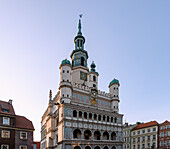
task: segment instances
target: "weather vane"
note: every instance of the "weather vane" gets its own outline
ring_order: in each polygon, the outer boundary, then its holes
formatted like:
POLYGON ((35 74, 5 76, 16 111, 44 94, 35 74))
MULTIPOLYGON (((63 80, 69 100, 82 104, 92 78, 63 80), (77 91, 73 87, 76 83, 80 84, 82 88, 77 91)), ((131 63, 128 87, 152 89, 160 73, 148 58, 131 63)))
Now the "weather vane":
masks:
POLYGON ((79 18, 82 18, 83 14, 78 15, 81 17, 79 18))

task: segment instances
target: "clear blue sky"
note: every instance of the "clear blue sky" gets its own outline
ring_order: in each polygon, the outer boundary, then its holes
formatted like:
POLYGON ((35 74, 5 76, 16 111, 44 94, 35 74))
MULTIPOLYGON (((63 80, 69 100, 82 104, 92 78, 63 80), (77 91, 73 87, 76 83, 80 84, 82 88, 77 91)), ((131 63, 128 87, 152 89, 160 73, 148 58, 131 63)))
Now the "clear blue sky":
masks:
POLYGON ((120 89, 120 113, 124 113, 124 119, 132 124, 138 121, 148 121, 155 120, 162 122, 167 119, 170 120, 169 114, 170 112, 170 21, 170 0, 164 0, 92 0, 27 0, 0 0, 0 100, 5 100, 12 99, 16 114, 25 116, 32 120, 35 127, 35 140, 40 140, 40 121, 48 103, 48 93, 51 88, 54 94, 58 92, 59 78, 59 66, 61 61, 66 58, 70 58, 71 51, 75 48, 73 40, 77 32, 78 15, 83 13, 82 26, 83 34, 86 39, 85 47, 89 55, 88 65, 93 60, 95 61, 99 75, 99 88, 108 92, 108 84, 114 78, 119 79, 121 84, 120 89))

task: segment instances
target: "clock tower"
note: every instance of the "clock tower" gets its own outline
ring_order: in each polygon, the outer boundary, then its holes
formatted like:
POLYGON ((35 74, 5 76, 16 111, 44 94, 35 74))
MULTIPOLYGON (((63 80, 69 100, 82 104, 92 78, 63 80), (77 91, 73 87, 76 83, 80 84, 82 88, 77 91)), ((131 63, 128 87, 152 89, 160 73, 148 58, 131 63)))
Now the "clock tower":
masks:
POLYGON ((81 84, 87 85, 87 74, 89 71, 88 67, 87 66, 88 53, 87 52, 84 48, 85 40, 84 36, 82 35, 81 28, 81 15, 79 20, 78 27, 78 31, 77 35, 74 39, 75 46, 75 50, 73 50, 70 56, 72 61, 72 82, 73 82, 81 84))

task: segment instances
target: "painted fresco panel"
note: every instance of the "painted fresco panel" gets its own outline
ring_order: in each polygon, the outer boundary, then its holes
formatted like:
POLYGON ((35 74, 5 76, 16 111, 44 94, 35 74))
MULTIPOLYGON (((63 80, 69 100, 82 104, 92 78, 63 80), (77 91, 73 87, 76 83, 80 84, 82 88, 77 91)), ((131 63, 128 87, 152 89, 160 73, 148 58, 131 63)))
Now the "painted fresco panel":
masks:
MULTIPOLYGON (((87 96, 82 95, 74 93, 73 94, 72 99, 73 101, 86 104, 91 105, 91 101, 89 97, 87 96)), ((105 101, 100 99, 97 99, 97 102, 95 106, 107 109, 110 109, 111 107, 111 105, 109 101, 105 101)))
POLYGON ((65 131, 65 138, 67 139, 71 139, 71 129, 70 128, 66 128, 65 131))

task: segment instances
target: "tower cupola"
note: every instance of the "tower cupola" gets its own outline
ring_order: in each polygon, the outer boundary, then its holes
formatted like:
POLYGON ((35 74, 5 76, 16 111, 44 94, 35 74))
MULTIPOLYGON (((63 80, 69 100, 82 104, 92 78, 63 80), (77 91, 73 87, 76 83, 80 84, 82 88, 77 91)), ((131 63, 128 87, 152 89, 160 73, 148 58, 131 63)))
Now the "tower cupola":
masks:
POLYGON ((95 69, 96 67, 96 66, 93 60, 90 66, 91 68, 91 69, 88 74, 88 85, 91 89, 92 88, 98 89, 98 75, 99 77, 98 71, 97 73, 95 69))
POLYGON ((83 35, 82 36, 81 25, 81 21, 82 15, 80 15, 78 26, 78 32, 76 37, 74 38, 75 48, 72 52, 70 58, 71 56, 72 61, 72 65, 73 67, 80 66, 87 67, 87 64, 88 54, 86 50, 84 50, 85 39, 83 35))

